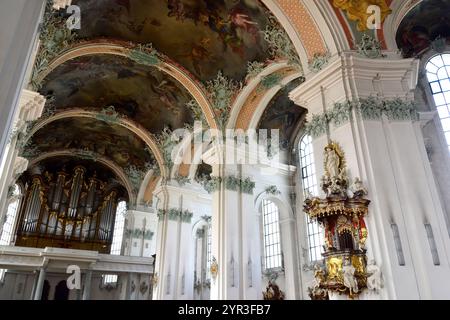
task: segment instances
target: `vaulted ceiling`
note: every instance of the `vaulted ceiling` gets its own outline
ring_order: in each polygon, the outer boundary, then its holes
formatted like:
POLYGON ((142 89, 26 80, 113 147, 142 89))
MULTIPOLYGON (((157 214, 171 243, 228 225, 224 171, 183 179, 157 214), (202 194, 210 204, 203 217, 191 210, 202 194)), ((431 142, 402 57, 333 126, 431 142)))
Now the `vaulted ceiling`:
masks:
POLYGON ((161 132, 166 126, 172 129, 181 128, 185 123, 193 124, 192 112, 185 106, 192 98, 180 83, 168 75, 153 67, 139 64, 125 57, 109 55, 92 55, 79 57, 68 61, 57 68, 47 76, 41 91, 43 95, 54 97, 54 105, 57 112, 73 108, 81 108, 85 110, 99 111, 112 105, 118 113, 136 121, 150 132, 155 134, 161 132))
POLYGON ((435 46, 445 47, 445 43, 450 41, 450 0, 435 0, 431 1, 423 1, 410 10, 403 19, 397 31, 396 38, 398 47, 402 50, 404 57, 413 57, 421 54, 428 49, 434 40, 440 38, 442 44, 434 43, 435 46))
POLYGON ((244 78, 248 61, 264 61, 269 58, 262 32, 268 23, 269 12, 260 1, 250 0, 151 0, 77 0, 72 3, 79 5, 82 13, 82 26, 79 32, 80 37, 89 39, 101 37, 120 40, 131 41, 135 43, 152 43, 154 47, 187 69, 197 78, 203 81, 213 79, 219 70, 223 70, 225 75, 239 80, 244 78))
MULTIPOLYGON (((68 17, 64 10, 50 11, 46 17, 57 24, 44 23, 45 28, 41 34, 41 47, 31 82, 48 100, 42 117, 28 142, 24 155, 31 159, 44 154, 56 154, 65 151, 64 157, 70 157, 69 150, 74 158, 95 163, 95 157, 101 157, 126 171, 146 172, 164 157, 164 151, 157 146, 157 139, 166 128, 173 130, 192 124, 198 115, 194 101, 205 111, 200 99, 211 108, 216 108, 211 117, 218 117, 215 97, 208 88, 214 85, 220 97, 222 88, 239 88, 238 82, 245 84, 248 80, 250 62, 258 62, 255 75, 272 62, 281 58, 270 47, 264 33, 267 29, 284 30, 260 0, 73 0, 72 4, 79 6, 81 11, 81 28, 67 32, 64 24, 68 17), (130 50, 141 45, 154 48, 162 64, 149 62, 130 56, 130 50), (111 47, 107 53, 97 48, 99 43, 111 47), (78 47, 82 48, 75 55, 69 51, 78 47), (174 75, 174 68, 178 70, 179 76, 174 75), (122 52, 113 46, 121 46, 122 52), (218 77, 220 71, 224 78, 218 77)), ((288 144, 304 111, 290 103, 287 94, 298 82, 276 95, 260 122, 260 128, 281 128, 283 142, 288 144)), ((288 37, 277 33, 279 45, 293 48, 288 37)), ((143 174, 135 174, 134 178, 143 179, 143 174)), ((237 96, 239 90, 235 89, 230 93, 237 96)), ((234 100, 227 100, 228 107, 234 100)), ((287 56, 280 56, 286 62, 287 56)), ((134 185, 136 195, 138 187, 134 185)))
MULTIPOLYGON (((203 88, 221 72, 228 79, 235 81, 245 81, 248 63, 254 61, 264 63, 274 57, 270 53, 263 32, 269 24, 276 23, 268 9, 258 0, 201 0, 75 0, 71 2, 81 8, 81 28, 69 34, 62 24, 53 30, 43 31, 41 38, 43 45, 36 67, 45 66, 38 71, 46 74, 39 82, 39 92, 49 99, 42 120, 46 125, 40 125, 28 142, 24 154, 31 158, 44 154, 58 154, 63 151, 71 151, 76 158, 102 157, 125 170, 130 168, 144 173, 157 162, 147 141, 159 135, 166 127, 173 130, 194 124, 194 112, 188 103, 197 98, 187 90, 189 86, 174 77, 172 73, 147 63, 119 54, 92 53, 73 56, 50 68, 50 63, 74 43, 99 43, 127 45, 150 45, 157 50, 158 54, 184 73, 191 81, 203 88), (42 49, 47 54, 59 46, 57 55, 48 57, 42 54, 42 49), (104 119, 112 114, 115 119, 104 119), (121 123, 122 119, 127 119, 127 124, 121 123), (71 116, 60 116, 68 112, 71 116)), ((63 10, 51 12, 48 18, 57 21, 65 21, 68 15, 63 10)), ((51 29, 56 25, 43 24, 51 29)))

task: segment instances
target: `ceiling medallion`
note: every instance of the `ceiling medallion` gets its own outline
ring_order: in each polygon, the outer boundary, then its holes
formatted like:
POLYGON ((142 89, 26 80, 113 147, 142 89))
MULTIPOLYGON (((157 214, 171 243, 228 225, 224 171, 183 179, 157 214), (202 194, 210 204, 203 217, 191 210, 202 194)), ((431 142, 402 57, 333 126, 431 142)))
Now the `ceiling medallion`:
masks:
POLYGON ((349 184, 344 155, 343 151, 336 142, 331 142, 325 147, 324 156, 324 174, 321 185, 325 197, 321 198, 309 195, 304 203, 304 210, 311 220, 317 221, 324 229, 324 267, 316 266, 314 283, 309 289, 310 297, 315 300, 328 299, 330 293, 347 294, 351 299, 358 295, 368 286, 367 282, 370 275, 367 270, 366 241, 368 233, 364 218, 368 213, 368 207, 370 200, 366 199, 367 191, 359 178, 355 178, 351 186, 349 184))

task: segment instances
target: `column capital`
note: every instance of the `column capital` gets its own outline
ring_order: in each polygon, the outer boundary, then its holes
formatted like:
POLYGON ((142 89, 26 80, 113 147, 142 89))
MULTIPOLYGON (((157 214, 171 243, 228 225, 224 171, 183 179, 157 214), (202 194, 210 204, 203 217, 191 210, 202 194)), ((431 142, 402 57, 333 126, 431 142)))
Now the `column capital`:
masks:
POLYGON ((373 59, 363 57, 353 52, 344 52, 338 57, 319 72, 313 75, 297 88, 290 92, 290 99, 299 105, 308 109, 310 113, 316 114, 321 113, 335 103, 378 95, 386 99, 400 98, 405 99, 409 99, 413 98, 413 92, 417 84, 418 78, 419 61, 415 59, 402 59, 394 57, 373 59))
POLYGON ((19 104, 19 115, 18 119, 22 121, 32 121, 36 120, 41 116, 46 102, 46 98, 37 92, 31 91, 24 88, 21 93, 19 104))
POLYGON ((18 176, 22 173, 27 169, 29 161, 26 159, 22 157, 18 156, 19 157, 16 157, 14 165, 13 174, 14 177, 18 176))

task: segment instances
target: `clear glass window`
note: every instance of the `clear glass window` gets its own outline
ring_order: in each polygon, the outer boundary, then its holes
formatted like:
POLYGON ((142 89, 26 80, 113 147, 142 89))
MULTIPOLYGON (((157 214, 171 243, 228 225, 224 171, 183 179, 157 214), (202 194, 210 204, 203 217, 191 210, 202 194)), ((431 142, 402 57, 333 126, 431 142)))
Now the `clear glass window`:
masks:
MULTIPOLYGON (((309 194, 316 195, 318 194, 316 175, 312 142, 312 138, 306 134, 300 142, 300 155, 301 175, 304 198, 309 194)), ((306 217, 309 259, 312 262, 322 259, 323 245, 323 231, 317 222, 310 220, 308 216, 306 217)))

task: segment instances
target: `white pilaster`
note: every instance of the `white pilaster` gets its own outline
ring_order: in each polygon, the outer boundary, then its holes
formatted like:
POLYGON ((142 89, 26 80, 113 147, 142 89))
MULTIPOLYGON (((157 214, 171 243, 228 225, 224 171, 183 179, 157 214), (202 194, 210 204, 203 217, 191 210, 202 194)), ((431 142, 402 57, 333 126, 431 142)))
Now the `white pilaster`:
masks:
POLYGON ((159 220, 156 246, 157 250, 156 263, 155 271, 158 275, 158 283, 154 290, 154 299, 194 299, 194 294, 195 235, 193 233, 193 224, 200 219, 200 216, 211 215, 211 200, 204 190, 197 188, 193 188, 191 184, 184 186, 180 186, 175 181, 171 181, 166 184, 156 189, 154 194, 159 198, 158 207, 158 216, 159 220))
POLYGON ((32 64, 32 52, 35 47, 37 36, 38 26, 43 14, 44 4, 44 0, 29 1, 25 0, 18 0, 14 1, 3 1, 1 5, 0 16, 0 25, 2 30, 9 30, 0 34, 0 42, 2 45, 0 48, 0 112, 2 116, 0 118, 0 159, 3 159, 9 134, 11 132, 13 123, 17 113, 19 99, 22 91, 27 81, 26 74, 32 64))
POLYGON ((262 299, 261 280, 261 256, 259 218, 255 209, 253 188, 244 192, 239 186, 231 187, 226 180, 231 177, 240 181, 248 178, 254 180, 251 174, 251 165, 237 164, 226 164, 225 155, 230 156, 230 153, 239 153, 236 149, 225 150, 222 145, 205 153, 204 160, 213 167, 212 176, 219 177, 222 181, 218 189, 213 192, 212 234, 212 256, 216 259, 218 267, 217 277, 211 279, 211 299, 215 300, 236 299, 262 299))
POLYGON ((158 224, 158 220, 156 212, 154 208, 148 208, 147 211, 135 210, 128 210, 126 217, 125 243, 124 254, 131 256, 149 257, 156 252, 156 235, 158 224))
POLYGON ((27 169, 28 160, 17 155, 19 151, 16 146, 18 142, 18 138, 22 135, 26 134, 27 122, 37 120, 42 114, 46 99, 38 93, 27 90, 24 89, 20 98, 19 107, 15 124, 14 132, 6 149, 5 159, 3 159, 2 168, 0 175, 0 221, 4 221, 1 218, 5 211, 6 204, 7 190, 13 182, 15 178, 27 169))
MULTIPOLYGON (((367 121, 353 108, 351 120, 338 125, 330 124, 329 138, 339 143, 344 151, 351 178, 360 177, 368 187, 371 203, 367 220, 369 236, 368 241, 368 256, 375 259, 382 271, 385 281, 385 286, 381 293, 382 298, 397 299, 439 299, 450 295, 450 272, 448 254, 450 247, 449 239, 446 234, 443 212, 427 156, 419 123, 411 119, 399 120, 387 117, 385 112, 379 117, 367 121), (398 254, 391 225, 398 227, 403 252, 405 259, 405 265, 399 265, 398 254), (430 247, 435 244, 440 263, 433 262, 433 251, 430 247), (427 230, 425 224, 430 224, 433 235, 427 230)), ((331 110, 335 103, 376 96, 376 101, 384 102, 399 98, 403 102, 413 100, 413 91, 417 83, 418 61, 411 59, 367 59, 345 52, 340 58, 332 62, 323 70, 309 79, 301 86, 291 92, 290 97, 298 104, 307 108, 312 113, 320 115, 325 110, 331 110)), ((318 178, 322 175, 323 149, 328 140, 327 134, 315 138, 313 142, 318 178)))

